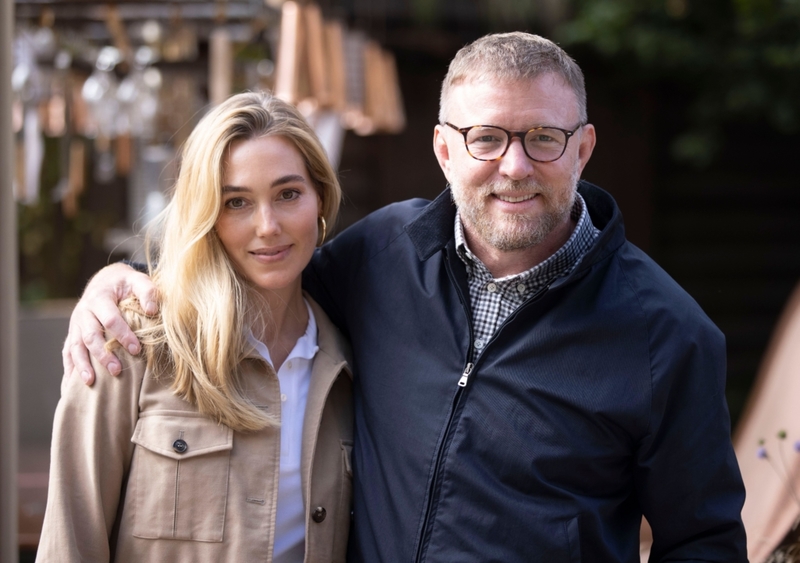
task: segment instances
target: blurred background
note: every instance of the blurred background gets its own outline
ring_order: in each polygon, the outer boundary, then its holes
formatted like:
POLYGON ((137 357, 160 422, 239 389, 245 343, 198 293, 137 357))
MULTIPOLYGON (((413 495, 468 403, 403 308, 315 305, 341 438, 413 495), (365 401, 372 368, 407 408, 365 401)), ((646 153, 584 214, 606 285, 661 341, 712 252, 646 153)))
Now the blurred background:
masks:
POLYGON ((110 262, 140 256, 139 229, 161 208, 175 174, 175 151, 209 105, 236 91, 267 88, 299 106, 315 126, 338 169, 345 196, 338 230, 386 203, 413 197, 434 198, 446 186, 431 149, 441 80, 458 48, 486 33, 515 30, 535 32, 557 41, 575 58, 587 77, 589 121, 597 127, 598 145, 583 177, 612 193, 622 209, 629 239, 645 250, 693 296, 728 338, 728 396, 733 425, 739 420, 782 309, 800 277, 800 188, 794 167, 800 147, 800 0, 324 0, 298 3, 269 0, 172 1, 14 0, 11 83, 11 112, 19 278, 19 532, 21 560, 33 560, 44 506, 50 430, 61 377, 60 349, 72 305, 93 272, 110 262))

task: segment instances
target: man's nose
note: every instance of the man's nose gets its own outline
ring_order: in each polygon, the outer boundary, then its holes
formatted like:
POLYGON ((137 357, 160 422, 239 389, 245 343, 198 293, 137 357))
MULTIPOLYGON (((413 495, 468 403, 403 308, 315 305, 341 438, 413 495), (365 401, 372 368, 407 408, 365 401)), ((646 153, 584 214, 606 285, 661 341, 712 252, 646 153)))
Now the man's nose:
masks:
POLYGON ((521 140, 515 137, 511 141, 507 151, 503 157, 499 160, 499 172, 510 179, 517 180, 521 180, 532 175, 534 171, 534 166, 535 162, 528 157, 524 150, 521 140))

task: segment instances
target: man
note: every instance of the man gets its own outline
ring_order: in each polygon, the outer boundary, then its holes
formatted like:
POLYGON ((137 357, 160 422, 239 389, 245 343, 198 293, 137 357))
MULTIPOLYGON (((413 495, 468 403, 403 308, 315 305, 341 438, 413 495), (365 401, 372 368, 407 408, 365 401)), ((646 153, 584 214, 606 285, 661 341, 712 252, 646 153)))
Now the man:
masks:
MULTIPOLYGON (((443 83, 439 124, 434 131, 434 152, 451 187, 432 202, 417 200, 387 206, 342 233, 320 251, 306 272, 305 285, 353 343, 355 376, 354 525, 350 545, 351 561, 474 562, 638 562, 639 526, 643 513, 653 528, 652 561, 746 561, 744 533, 739 514, 745 496, 729 436, 729 417, 724 397, 725 361, 724 338, 695 302, 649 258, 625 240, 621 215, 610 195, 578 179, 595 146, 595 130, 587 121, 584 83, 580 68, 554 43, 523 32, 486 36, 458 52, 443 83)), ((156 305, 144 277, 117 265, 94 280, 74 314, 72 333, 64 347, 66 364, 92 376, 82 339, 105 366, 114 360, 97 345, 103 339, 98 319, 126 344, 138 345, 116 315, 112 300, 132 290, 156 305)))

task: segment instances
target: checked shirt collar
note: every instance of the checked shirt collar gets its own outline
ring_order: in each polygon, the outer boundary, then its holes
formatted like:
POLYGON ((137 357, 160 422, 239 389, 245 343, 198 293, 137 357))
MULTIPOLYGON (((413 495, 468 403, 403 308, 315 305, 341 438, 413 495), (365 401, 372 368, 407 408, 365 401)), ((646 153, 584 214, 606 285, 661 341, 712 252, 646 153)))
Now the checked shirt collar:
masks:
POLYGON ((455 239, 457 254, 466 266, 473 316, 473 347, 471 361, 478 357, 492 336, 510 314, 541 289, 549 285, 558 278, 569 274, 592 245, 600 232, 592 223, 582 196, 578 193, 570 217, 576 221, 576 227, 567 242, 555 253, 544 261, 522 273, 497 279, 493 278, 487 267, 469 250, 464 235, 460 215, 456 212, 455 225, 455 239))

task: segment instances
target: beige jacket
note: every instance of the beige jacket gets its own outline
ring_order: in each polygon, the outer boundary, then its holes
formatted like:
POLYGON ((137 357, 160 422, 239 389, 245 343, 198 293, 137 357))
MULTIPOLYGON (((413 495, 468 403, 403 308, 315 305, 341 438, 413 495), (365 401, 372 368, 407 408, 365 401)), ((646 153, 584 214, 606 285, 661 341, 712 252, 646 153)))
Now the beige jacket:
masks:
MULTIPOLYGON (((37 562, 111 561, 130 562, 271 562, 279 475, 280 429, 267 429, 253 433, 238 433, 197 413, 194 407, 173 395, 168 383, 151 378, 142 359, 124 356, 122 376, 113 378, 98 365, 96 385, 88 389, 78 377, 65 377, 54 423, 48 501, 37 562)), ((309 299, 317 321, 319 350, 314 359, 302 440, 302 478, 306 519, 306 562, 344 562, 351 512, 352 376, 345 359, 346 343, 320 307, 309 299)), ((248 392, 256 404, 280 417, 280 384, 273 370, 255 352, 242 363, 248 392)))

